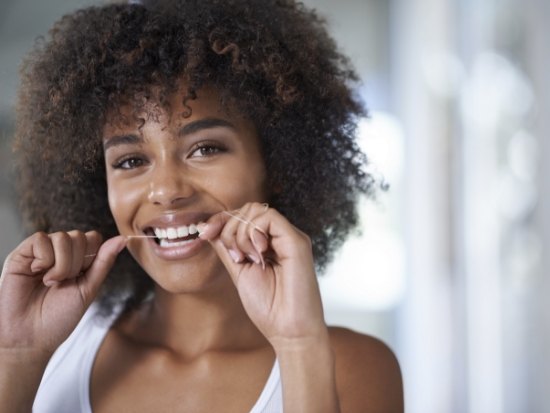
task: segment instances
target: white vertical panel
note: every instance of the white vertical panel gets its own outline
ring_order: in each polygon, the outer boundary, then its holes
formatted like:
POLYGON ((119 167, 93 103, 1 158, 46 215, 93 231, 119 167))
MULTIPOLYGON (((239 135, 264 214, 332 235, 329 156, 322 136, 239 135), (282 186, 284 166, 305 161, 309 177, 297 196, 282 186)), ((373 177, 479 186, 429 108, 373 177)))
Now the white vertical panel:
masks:
POLYGON ((463 209, 465 265, 467 328, 467 372, 469 400, 468 412, 475 413, 502 412, 502 354, 501 285, 500 280, 501 274, 499 248, 500 228, 498 200, 499 180, 497 154, 497 116, 484 116, 489 112, 495 112, 499 109, 493 107, 492 94, 492 80, 489 76, 493 72, 492 55, 487 55, 478 61, 466 92, 464 104, 466 108, 463 125, 463 162, 462 166, 464 187, 463 209))
POLYGON ((529 59, 528 68, 532 75, 537 97, 537 114, 535 120, 535 131, 539 143, 541 160, 538 171, 539 201, 536 213, 536 221, 542 239, 543 249, 542 260, 538 274, 533 286, 532 302, 529 308, 528 330, 529 335, 526 339, 526 357, 529 361, 529 389, 528 410, 537 413, 542 413, 550 411, 550 306, 548 298, 550 291, 550 139, 550 54, 549 39, 550 3, 545 0, 534 0, 529 3, 529 28, 530 40, 527 55, 529 59))
POLYGON ((403 206, 406 231, 408 282, 407 295, 402 310, 402 341, 404 348, 402 359, 407 411, 413 413, 439 413, 451 411, 452 356, 450 352, 452 337, 449 255, 450 248, 449 241, 450 222, 449 209, 449 192, 448 113, 445 101, 429 88, 431 79, 426 73, 435 57, 447 52, 449 45, 449 34, 452 29, 447 1, 433 0, 402 0, 394 2, 394 12, 392 16, 394 57, 392 67, 393 104, 404 126, 405 142, 405 201, 403 206))

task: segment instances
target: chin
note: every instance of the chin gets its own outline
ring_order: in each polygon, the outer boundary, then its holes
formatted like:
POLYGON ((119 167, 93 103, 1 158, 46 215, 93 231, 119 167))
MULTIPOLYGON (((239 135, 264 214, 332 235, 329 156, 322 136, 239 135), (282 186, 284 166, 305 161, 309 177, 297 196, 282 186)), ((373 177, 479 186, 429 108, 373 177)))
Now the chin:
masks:
POLYGON ((162 265, 156 265, 150 270, 145 267, 145 269, 151 277, 157 286, 166 292, 173 294, 203 293, 217 289, 216 287, 232 282, 228 274, 220 260, 216 257, 214 262, 211 260, 190 260, 186 262, 177 263, 173 262, 162 265))

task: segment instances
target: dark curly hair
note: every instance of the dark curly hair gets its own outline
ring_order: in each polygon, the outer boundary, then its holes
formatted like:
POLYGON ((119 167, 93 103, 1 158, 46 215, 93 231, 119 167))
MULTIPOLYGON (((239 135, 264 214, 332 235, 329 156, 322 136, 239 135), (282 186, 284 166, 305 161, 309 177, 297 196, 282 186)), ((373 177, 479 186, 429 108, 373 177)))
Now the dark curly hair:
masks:
MULTIPOLYGON (((160 0, 133 4, 116 4, 87 8, 66 16, 53 26, 48 40, 39 41, 22 65, 22 82, 18 101, 15 145, 22 214, 28 231, 99 230, 106 238, 118 233, 108 205, 101 133, 109 112, 124 104, 133 104, 137 112, 160 89, 161 102, 178 88, 178 80, 187 86, 183 102, 195 98, 197 90, 206 85, 212 86, 219 92, 221 105, 233 105, 255 123, 261 141, 271 195, 270 204, 311 237, 317 266, 322 271, 334 251, 357 224, 356 202, 358 194, 373 194, 374 180, 365 170, 366 159, 354 140, 357 120, 367 113, 349 85, 358 79, 326 31, 324 21, 314 12, 291 0, 160 0)), ((128 305, 139 305, 152 289, 152 281, 125 251, 118 259, 105 284, 102 298, 106 309, 124 296, 128 305)))

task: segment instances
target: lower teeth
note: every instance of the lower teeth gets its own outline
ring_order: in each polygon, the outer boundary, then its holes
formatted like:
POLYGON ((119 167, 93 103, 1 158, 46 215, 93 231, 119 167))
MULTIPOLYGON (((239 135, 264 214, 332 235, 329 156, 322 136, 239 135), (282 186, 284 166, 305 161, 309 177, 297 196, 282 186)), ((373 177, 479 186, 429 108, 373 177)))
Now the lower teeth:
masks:
POLYGON ((160 247, 168 247, 181 246, 193 241, 196 238, 190 238, 192 239, 181 240, 177 240, 161 239, 159 243, 160 247))

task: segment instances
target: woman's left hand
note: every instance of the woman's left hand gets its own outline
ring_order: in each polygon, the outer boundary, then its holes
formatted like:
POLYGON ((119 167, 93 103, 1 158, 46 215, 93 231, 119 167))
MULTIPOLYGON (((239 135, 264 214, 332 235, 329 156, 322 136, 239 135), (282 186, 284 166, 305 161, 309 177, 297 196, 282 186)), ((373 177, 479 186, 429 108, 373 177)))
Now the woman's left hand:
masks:
POLYGON ((227 269, 236 286, 244 307, 251 319, 275 348, 291 342, 314 339, 326 336, 327 330, 324 320, 319 288, 315 274, 311 243, 309 237, 294 226, 279 212, 260 203, 248 203, 238 210, 220 212, 209 219, 206 226, 201 228, 200 238, 210 242, 227 269))

